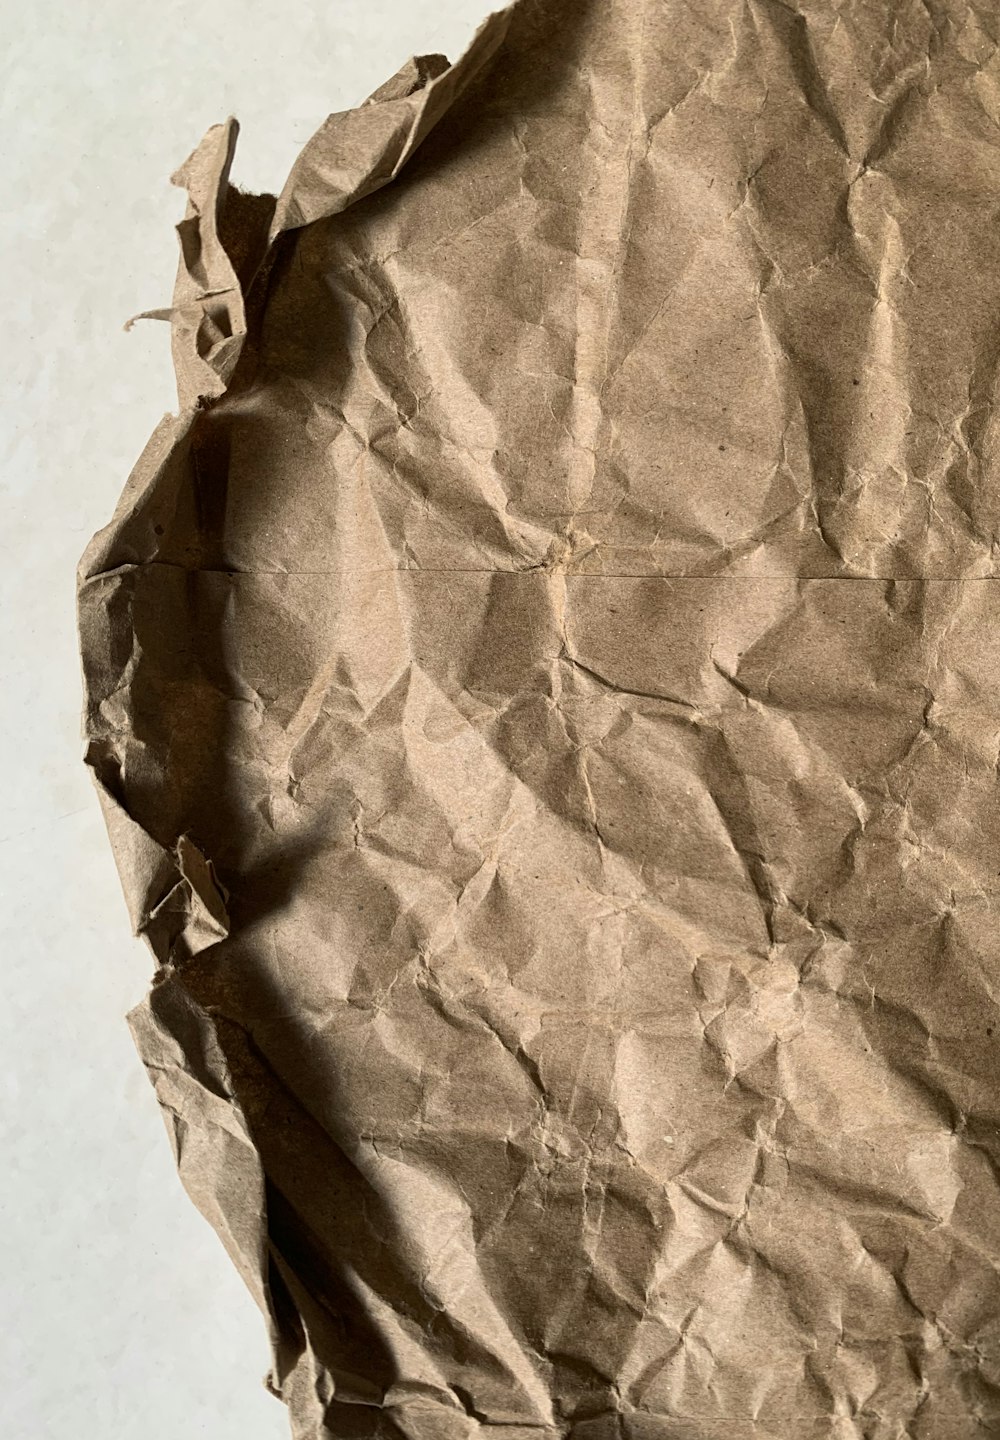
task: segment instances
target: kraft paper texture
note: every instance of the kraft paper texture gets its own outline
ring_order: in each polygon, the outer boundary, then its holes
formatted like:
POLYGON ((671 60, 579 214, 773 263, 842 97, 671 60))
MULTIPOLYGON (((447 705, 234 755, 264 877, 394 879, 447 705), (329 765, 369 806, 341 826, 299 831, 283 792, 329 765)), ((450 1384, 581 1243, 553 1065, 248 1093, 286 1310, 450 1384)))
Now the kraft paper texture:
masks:
POLYGON ((80 571, 87 744, 134 926, 153 947, 156 978, 131 1022, 193 1200, 213 1223, 269 1321, 273 1388, 287 1403, 295 1440, 468 1440, 496 1426, 511 1440, 971 1440, 1000 1434, 1000 429, 1000 15, 964 0, 523 0, 488 21, 462 60, 416 59, 361 107, 325 121, 276 197, 243 195, 228 182, 237 126, 215 127, 175 178, 190 194, 171 322, 181 407, 158 428, 80 571))

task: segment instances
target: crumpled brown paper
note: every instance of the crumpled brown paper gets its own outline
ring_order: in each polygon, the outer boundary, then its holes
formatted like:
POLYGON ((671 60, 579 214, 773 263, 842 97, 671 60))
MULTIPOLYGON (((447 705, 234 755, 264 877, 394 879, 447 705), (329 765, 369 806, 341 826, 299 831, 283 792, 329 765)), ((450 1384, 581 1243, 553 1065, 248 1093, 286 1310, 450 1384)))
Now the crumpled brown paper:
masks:
POLYGON ((995 405, 1000 357, 1000 25, 995 7, 952 0, 800 4, 777 0, 525 0, 487 23, 461 62, 414 61, 359 110, 331 117, 307 146, 279 199, 241 195, 227 181, 236 125, 213 129, 177 177, 191 195, 171 322, 182 406, 152 437, 111 524, 86 552, 80 590, 89 748, 134 924, 160 962, 149 999, 131 1017, 192 1197, 218 1230, 273 1328, 273 1387, 288 1403, 295 1436, 459 1440, 496 1425, 512 1440, 552 1433, 584 1440, 954 1440, 1000 1434, 1000 954, 996 922, 1000 864, 1000 463, 995 405))

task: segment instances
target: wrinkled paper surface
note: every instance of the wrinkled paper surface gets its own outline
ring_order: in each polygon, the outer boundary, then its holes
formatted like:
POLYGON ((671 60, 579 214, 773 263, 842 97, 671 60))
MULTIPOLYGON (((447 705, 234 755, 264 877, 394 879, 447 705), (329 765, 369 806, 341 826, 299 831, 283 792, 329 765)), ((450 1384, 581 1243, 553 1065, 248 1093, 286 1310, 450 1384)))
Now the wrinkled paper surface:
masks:
POLYGON ((278 199, 242 195, 228 182, 236 125, 214 128, 176 177, 190 195, 171 321, 181 409, 153 434, 110 525, 87 550, 79 587, 88 746, 134 925, 158 960, 152 992, 131 1018, 191 1196, 217 1229, 272 1327, 273 1374, 296 1436, 463 1440, 496 1425, 512 1440, 571 1434, 579 1440, 952 1440, 1000 1434, 999 878, 1000 463, 995 403, 1000 359, 1000 25, 995 7, 953 0, 794 4, 784 0, 523 0, 487 22, 462 60, 414 60, 360 109, 331 117, 308 144, 278 199))

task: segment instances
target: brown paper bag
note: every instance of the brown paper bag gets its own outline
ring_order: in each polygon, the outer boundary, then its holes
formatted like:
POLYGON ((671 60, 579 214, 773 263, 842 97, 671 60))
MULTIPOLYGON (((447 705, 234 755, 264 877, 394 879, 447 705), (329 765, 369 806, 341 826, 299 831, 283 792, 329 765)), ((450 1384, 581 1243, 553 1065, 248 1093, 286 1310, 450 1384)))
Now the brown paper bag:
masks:
POLYGON ((1000 330, 1000 66, 996 12, 958 0, 793 4, 784 0, 525 0, 487 22, 462 61, 415 60, 361 108, 325 122, 277 198, 244 196, 228 183, 236 125, 213 129, 178 176, 191 195, 171 323, 182 407, 152 437, 110 526, 88 548, 79 585, 89 748, 134 924, 159 961, 150 997, 131 1017, 192 1197, 217 1229, 273 1327, 273 1388, 288 1402, 295 1436, 462 1440, 495 1425, 511 1440, 571 1434, 578 1440, 957 1440, 1000 1433, 1000 1134, 998 1130, 1000 479, 995 412, 1000 330))

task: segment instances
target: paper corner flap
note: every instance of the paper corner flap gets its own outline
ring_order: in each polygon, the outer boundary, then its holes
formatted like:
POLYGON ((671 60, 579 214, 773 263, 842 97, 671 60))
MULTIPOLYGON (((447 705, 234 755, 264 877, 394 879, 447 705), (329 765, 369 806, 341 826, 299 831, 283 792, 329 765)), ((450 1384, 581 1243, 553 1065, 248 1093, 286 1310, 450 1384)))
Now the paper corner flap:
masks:
POLYGON ((436 54, 411 58, 360 107, 331 114, 303 148, 278 199, 271 230, 271 243, 284 233, 341 212, 394 180, 440 119, 493 58, 505 38, 514 11, 523 0, 490 14, 480 25, 467 48, 453 64, 436 54))
POLYGON ((160 965, 191 958, 227 937, 230 929, 226 893, 210 862, 187 835, 180 835, 172 851, 157 841, 129 813, 102 778, 92 755, 88 761, 92 769, 134 934, 145 939, 160 965))
POLYGON ((210 127, 197 147, 170 178, 188 192, 187 214, 176 226, 181 252, 171 307, 143 311, 130 319, 169 319, 179 401, 183 410, 196 409, 225 395, 240 360, 247 331, 245 292, 254 272, 282 233, 340 212, 393 180, 448 109, 493 57, 507 33, 513 11, 522 0, 490 14, 479 27, 467 49, 453 65, 441 54, 412 57, 360 106, 330 115, 304 147, 275 203, 269 227, 257 248, 256 264, 240 277, 224 236, 226 208, 238 192, 229 179, 239 133, 239 122, 233 117, 210 127))

